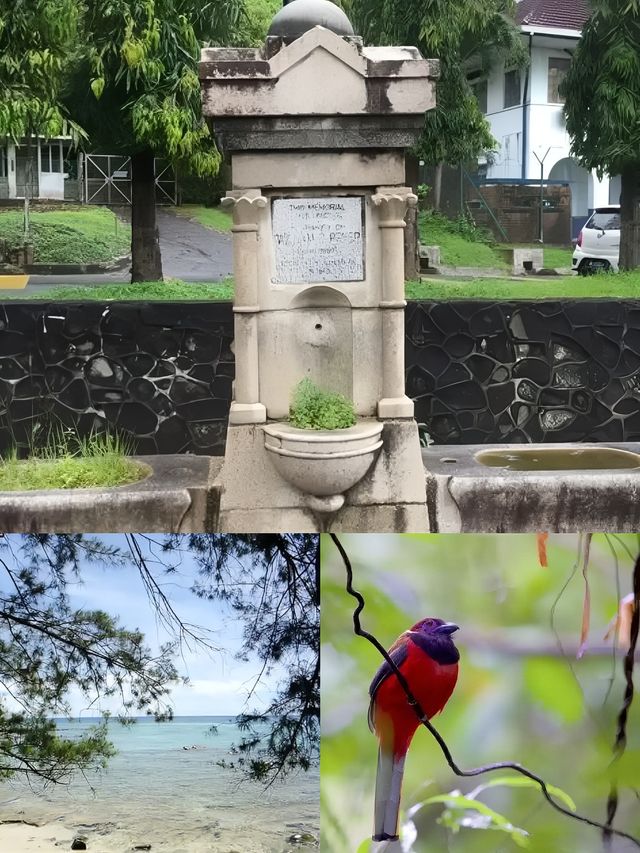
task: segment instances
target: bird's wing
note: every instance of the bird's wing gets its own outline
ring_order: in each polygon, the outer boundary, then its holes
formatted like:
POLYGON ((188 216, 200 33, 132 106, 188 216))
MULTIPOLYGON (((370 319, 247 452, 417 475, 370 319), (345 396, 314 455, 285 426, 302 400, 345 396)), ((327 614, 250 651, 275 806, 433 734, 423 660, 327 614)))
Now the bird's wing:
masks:
MULTIPOLYGON (((368 714, 368 722, 370 730, 374 732, 374 703, 376 694, 380 686, 389 676, 393 674, 393 669, 385 659, 374 676, 369 689, 370 698, 371 697, 368 714)), ((388 652, 391 659, 397 667, 401 667, 407 656, 407 644, 405 635, 403 634, 395 642, 388 652)))

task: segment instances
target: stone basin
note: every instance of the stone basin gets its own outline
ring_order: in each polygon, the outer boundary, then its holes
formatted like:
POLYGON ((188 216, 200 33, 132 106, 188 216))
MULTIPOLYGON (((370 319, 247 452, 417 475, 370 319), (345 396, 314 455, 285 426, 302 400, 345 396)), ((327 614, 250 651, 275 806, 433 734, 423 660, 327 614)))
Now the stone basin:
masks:
POLYGON ((640 455, 629 450, 612 447, 584 446, 551 447, 547 446, 481 450, 475 454, 475 459, 484 466, 501 468, 516 471, 548 471, 634 469, 640 467, 640 455))
POLYGON ((429 529, 433 532, 635 532, 640 526, 640 442, 601 445, 560 444, 462 445, 431 446, 421 451, 425 472, 429 529))

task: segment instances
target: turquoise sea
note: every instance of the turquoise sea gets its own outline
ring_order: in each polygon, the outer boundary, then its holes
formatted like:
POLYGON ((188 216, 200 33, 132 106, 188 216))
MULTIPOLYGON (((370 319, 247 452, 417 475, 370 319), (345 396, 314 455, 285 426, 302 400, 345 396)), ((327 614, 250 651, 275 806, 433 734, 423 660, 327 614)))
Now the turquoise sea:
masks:
MULTIPOLYGON (((128 728, 110 720, 108 733, 118 752, 104 772, 77 778, 67 787, 30 788, 20 780, 0 784, 0 822, 21 820, 48 826, 54 839, 56 828, 88 836, 88 850, 94 853, 122 853, 137 844, 151 844, 151 853, 278 853, 304 849, 288 840, 297 834, 319 835, 319 769, 292 775, 266 789, 263 784, 242 780, 238 772, 216 766, 217 760, 234 760, 229 748, 242 738, 233 717, 178 717, 167 723, 157 723, 151 718, 142 718, 128 728), (217 727, 217 734, 210 733, 212 725, 217 727)), ((86 719, 79 721, 60 720, 57 725, 64 734, 72 736, 97 721, 86 719)), ((0 849, 5 849, 0 830, 0 849)))

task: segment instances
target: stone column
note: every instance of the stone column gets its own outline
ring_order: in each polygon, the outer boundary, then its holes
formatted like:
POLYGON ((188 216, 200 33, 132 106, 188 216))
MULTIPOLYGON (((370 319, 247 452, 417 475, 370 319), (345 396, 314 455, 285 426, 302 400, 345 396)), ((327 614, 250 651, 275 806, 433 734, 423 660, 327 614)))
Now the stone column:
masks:
POLYGON ((235 356, 236 372, 234 387, 234 399, 231 405, 229 417, 229 424, 250 424, 266 422, 266 406, 260 402, 258 349, 258 315, 259 311, 258 296, 259 245, 258 241, 259 219, 266 209, 267 201, 258 190, 247 190, 242 192, 232 192, 221 201, 224 206, 233 205, 233 246, 235 294, 234 301, 235 356))
POLYGON ((407 207, 417 205, 417 198, 408 187, 380 187, 371 199, 378 209, 381 251, 382 298, 379 305, 382 310, 382 397, 378 403, 378 417, 391 419, 398 418, 412 418, 414 414, 414 403, 405 393, 405 369, 404 351, 405 331, 404 314, 406 303, 404 296, 404 217, 407 207))

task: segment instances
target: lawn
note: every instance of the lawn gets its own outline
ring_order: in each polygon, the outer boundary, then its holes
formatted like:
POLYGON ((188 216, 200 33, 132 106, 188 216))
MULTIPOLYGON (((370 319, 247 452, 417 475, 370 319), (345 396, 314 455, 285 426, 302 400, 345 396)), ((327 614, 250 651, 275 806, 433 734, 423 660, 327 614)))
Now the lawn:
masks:
MULTIPOLYGON (((507 265, 502 250, 506 248, 539 248, 539 244, 495 244, 488 239, 488 235, 464 219, 452 220, 431 211, 422 211, 419 215, 419 230, 420 242, 425 245, 436 245, 440 247, 442 263, 447 266, 462 267, 473 267, 485 269, 507 270, 507 265)), ((544 267, 552 269, 565 268, 570 269, 573 248, 567 247, 544 246, 544 267)))
MULTIPOLYGON (((107 262, 128 254, 130 250, 131 236, 130 226, 117 219, 113 212, 105 207, 70 206, 63 209, 41 211, 33 210, 30 217, 34 250, 34 261, 38 263, 61 264, 85 264, 107 262)), ((7 209, 0 211, 0 239, 8 241, 11 247, 17 247, 23 243, 23 214, 21 210, 7 209)))
POLYGON ((564 276, 553 279, 549 278, 525 277, 518 279, 486 278, 469 280, 436 278, 406 283, 405 291, 407 299, 432 299, 436 300, 475 299, 504 300, 555 298, 621 298, 640 299, 640 270, 632 272, 617 274, 605 274, 586 277, 574 276, 564 276))
POLYGON ((230 278, 220 282, 188 283, 178 280, 161 281, 140 283, 115 283, 92 286, 61 285, 50 288, 42 288, 26 291, 4 291, 2 299, 65 301, 180 301, 221 301, 233 299, 233 282, 230 278))
POLYGON ((188 204, 172 208, 175 214, 195 221, 207 228, 221 232, 229 232, 233 224, 231 212, 219 206, 215 207, 207 207, 200 205, 192 205, 188 204))
POLYGON ((481 233, 474 230, 472 226, 467 227, 462 221, 453 222, 441 215, 426 211, 421 211, 418 218, 419 240, 424 245, 436 245, 440 247, 441 259, 443 265, 461 267, 474 267, 498 269, 506 269, 505 259, 497 252, 493 246, 483 241, 481 233))

